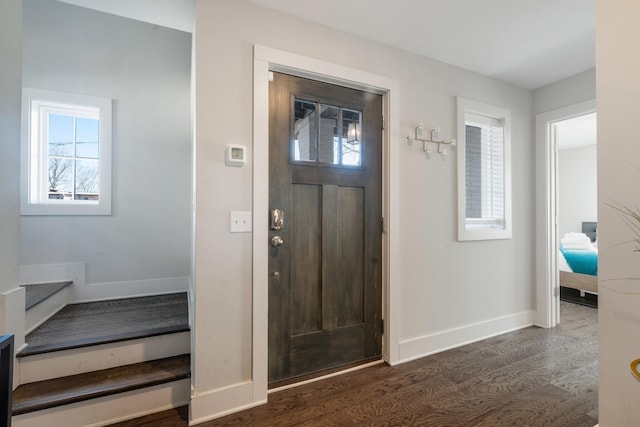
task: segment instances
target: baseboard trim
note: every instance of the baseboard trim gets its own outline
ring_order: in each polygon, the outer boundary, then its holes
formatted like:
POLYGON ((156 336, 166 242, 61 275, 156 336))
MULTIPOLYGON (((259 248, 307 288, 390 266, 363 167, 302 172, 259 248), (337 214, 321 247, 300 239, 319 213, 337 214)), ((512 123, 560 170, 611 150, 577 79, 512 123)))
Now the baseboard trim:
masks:
POLYGON ((253 401, 253 382, 249 381, 236 384, 230 386, 201 393, 194 392, 191 397, 190 408, 189 425, 195 425, 216 419, 234 413, 267 403, 267 399, 263 400, 253 401))
POLYGON ((181 292, 188 292, 190 287, 190 276, 184 276, 121 281, 115 282, 87 283, 86 276, 86 265, 83 261, 76 263, 38 264, 20 266, 20 275, 19 280, 21 285, 69 281, 73 282, 69 292, 69 303, 77 303, 97 301, 181 292))
POLYGON ((167 294, 179 292, 188 292, 190 280, 188 276, 176 277, 162 278, 103 283, 87 284, 83 286, 73 286, 72 293, 71 302, 78 303, 109 300, 114 299, 140 297, 145 296, 167 294))
POLYGON ((73 281, 74 286, 86 284, 86 264, 82 262, 77 263, 38 264, 26 265, 20 265, 19 281, 21 285, 28 284, 35 284, 68 281, 73 281))
POLYGON ((399 361, 393 365, 407 362, 447 350, 458 347, 505 333, 534 325, 535 311, 524 311, 521 312, 467 325, 461 327, 419 337, 402 341, 399 343, 399 361))

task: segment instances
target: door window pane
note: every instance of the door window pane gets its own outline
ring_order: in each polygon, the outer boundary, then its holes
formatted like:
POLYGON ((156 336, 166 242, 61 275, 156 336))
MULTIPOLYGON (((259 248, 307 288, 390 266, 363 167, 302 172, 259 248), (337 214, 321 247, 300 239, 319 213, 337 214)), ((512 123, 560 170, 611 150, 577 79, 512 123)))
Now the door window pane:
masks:
POLYGON ((361 166, 361 112, 347 109, 343 109, 342 134, 342 142, 341 146, 342 150, 341 156, 343 165, 354 166, 361 166))
POLYGON ((340 160, 338 127, 339 109, 338 107, 321 104, 320 107, 319 147, 319 161, 323 163, 335 164, 339 164, 340 160))
POLYGON ((297 99, 294 102, 294 134, 292 152, 293 161, 303 161, 316 162, 316 103, 297 99))
POLYGON ((344 166, 362 166, 362 112, 334 105, 323 104, 299 99, 294 100, 294 133, 291 151, 291 157, 292 161, 327 165, 344 166))

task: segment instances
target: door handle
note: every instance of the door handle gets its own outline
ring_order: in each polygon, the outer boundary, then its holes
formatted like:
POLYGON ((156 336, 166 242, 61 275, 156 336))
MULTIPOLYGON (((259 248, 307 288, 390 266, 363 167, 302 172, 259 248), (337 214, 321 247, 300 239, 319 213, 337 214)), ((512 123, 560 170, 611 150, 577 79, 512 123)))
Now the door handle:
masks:
POLYGON ((632 361, 630 365, 631 371, 633 375, 636 379, 640 381, 640 372, 638 371, 638 367, 640 364, 640 359, 635 359, 637 360, 632 361))
POLYGON ((278 231, 283 229, 283 222, 284 220, 283 215, 283 211, 280 209, 276 208, 271 210, 271 229, 274 230, 278 231))
POLYGON ((282 238, 279 236, 274 236, 271 240, 271 244, 273 247, 277 247, 281 246, 284 242, 282 238))

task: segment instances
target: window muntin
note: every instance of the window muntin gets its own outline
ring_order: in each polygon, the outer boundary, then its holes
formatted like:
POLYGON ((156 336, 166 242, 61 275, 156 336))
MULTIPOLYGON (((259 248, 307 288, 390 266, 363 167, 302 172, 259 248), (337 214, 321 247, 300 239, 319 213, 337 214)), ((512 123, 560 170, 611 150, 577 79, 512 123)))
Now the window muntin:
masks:
POLYGON ((22 215, 110 215, 111 150, 111 99, 25 88, 23 92, 22 197, 22 215))
POLYGON ((342 128, 343 132, 342 139, 342 152, 341 154, 342 164, 353 166, 362 166, 362 146, 361 141, 362 119, 362 112, 360 111, 343 108, 342 111, 342 128))
POLYGON ((362 115, 361 111, 299 99, 294 99, 294 125, 291 155, 291 160, 296 163, 302 163, 307 165, 318 164, 348 167, 362 167, 362 145, 361 141, 362 115))
POLYGON ((458 156, 458 185, 459 197, 458 240, 506 239, 511 237, 510 114, 508 110, 458 97, 458 133, 459 145, 458 156))

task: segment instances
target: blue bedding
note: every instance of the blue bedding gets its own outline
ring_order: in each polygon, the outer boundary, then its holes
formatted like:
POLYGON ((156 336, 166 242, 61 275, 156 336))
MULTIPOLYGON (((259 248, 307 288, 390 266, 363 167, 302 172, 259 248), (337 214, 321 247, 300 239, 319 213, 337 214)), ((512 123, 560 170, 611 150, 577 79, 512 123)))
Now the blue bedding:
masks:
POLYGON ((598 274, 598 252, 587 250, 566 250, 561 247, 560 249, 570 267, 574 273, 580 273, 595 276, 598 274))

